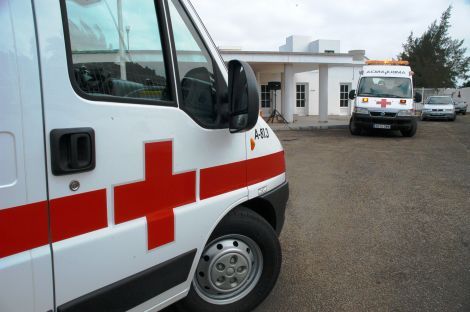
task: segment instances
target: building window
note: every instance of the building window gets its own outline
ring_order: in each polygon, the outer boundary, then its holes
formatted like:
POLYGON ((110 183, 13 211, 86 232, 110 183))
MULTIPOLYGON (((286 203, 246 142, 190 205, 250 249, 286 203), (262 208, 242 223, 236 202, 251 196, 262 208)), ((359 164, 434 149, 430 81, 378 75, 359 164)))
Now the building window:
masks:
POLYGON ((340 107, 345 108, 349 107, 349 84, 340 84, 340 107))
POLYGON ((270 91, 268 85, 261 85, 261 107, 264 108, 270 108, 271 106, 271 100, 270 91))
POLYGON ((296 107, 299 108, 305 108, 306 100, 306 84, 297 84, 296 87, 296 107))

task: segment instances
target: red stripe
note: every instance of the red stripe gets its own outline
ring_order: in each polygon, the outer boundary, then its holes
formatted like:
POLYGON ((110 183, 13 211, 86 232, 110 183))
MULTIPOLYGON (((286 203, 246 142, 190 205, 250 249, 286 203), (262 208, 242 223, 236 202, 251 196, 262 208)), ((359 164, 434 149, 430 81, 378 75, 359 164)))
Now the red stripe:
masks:
MULTIPOLYGON (((173 208, 195 201, 195 172, 172 175, 172 142, 163 142, 146 145, 146 181, 116 187, 114 191, 115 201, 115 220, 116 224, 146 216, 148 225, 149 236, 148 244, 149 250, 174 240, 174 219, 173 208)), ((106 189, 55 199, 50 202, 52 241, 56 242, 87 233, 107 227, 107 208, 106 189)), ((261 182, 279 175, 285 172, 284 151, 273 154, 248 160, 205 169, 201 169, 200 198, 205 199, 261 182)), ((47 201, 0 210, 0 258, 49 244, 48 234, 47 201)))
POLYGON ((271 178, 278 176, 286 171, 285 166, 285 162, 284 151, 280 152, 261 157, 247 160, 247 185, 251 185, 256 184, 271 178))
POLYGON ((285 172, 285 166, 284 151, 252 159, 245 161, 203 169, 201 170, 200 187, 200 198, 205 199, 216 196, 267 180, 277 176, 285 172))
POLYGON ((246 169, 246 162, 244 161, 203 169, 200 171, 200 198, 205 199, 238 189, 246 187, 247 176, 246 169))
POLYGON ((48 244, 48 221, 47 202, 43 201, 18 207, 0 210, 0 258, 9 256, 21 252, 42 246, 48 244))
POLYGON ((76 236, 84 234, 107 227, 107 208, 106 189, 55 199, 50 201, 51 219, 52 241, 55 242, 67 239, 76 236))

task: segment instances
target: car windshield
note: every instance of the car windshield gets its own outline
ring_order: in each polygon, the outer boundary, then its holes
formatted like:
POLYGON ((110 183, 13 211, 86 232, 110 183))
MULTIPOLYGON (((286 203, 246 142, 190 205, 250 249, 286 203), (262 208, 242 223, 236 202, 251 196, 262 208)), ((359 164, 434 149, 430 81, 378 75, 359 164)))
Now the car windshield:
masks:
POLYGON ((358 96, 380 97, 385 98, 412 98, 412 93, 411 78, 385 77, 363 77, 359 83, 358 92, 358 96))
POLYGON ((453 104, 452 99, 449 97, 430 97, 427 102, 427 104, 436 105, 440 105, 453 104))

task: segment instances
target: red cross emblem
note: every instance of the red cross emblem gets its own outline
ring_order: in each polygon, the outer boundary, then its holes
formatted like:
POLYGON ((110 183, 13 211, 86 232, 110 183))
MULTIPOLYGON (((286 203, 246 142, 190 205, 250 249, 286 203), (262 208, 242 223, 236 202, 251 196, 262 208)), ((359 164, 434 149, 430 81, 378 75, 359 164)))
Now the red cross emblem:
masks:
POLYGON ((385 99, 380 100, 382 101, 376 101, 376 103, 381 105, 381 108, 385 108, 389 105, 391 105, 391 102, 389 102, 385 99))
POLYGON ((175 237, 175 222, 173 209, 196 201, 196 172, 194 171, 178 174, 173 174, 173 160, 172 141, 165 142, 147 143, 145 146, 145 180, 114 187, 114 212, 115 223, 119 224, 143 217, 147 218, 148 246, 149 250, 156 248, 174 241, 175 237))

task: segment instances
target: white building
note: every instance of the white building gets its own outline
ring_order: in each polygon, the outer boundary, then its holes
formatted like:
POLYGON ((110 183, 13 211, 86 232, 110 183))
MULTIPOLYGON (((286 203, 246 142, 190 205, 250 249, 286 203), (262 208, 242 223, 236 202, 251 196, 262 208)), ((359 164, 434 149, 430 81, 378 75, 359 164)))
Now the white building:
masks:
POLYGON ((255 72, 260 88, 260 106, 264 117, 268 117, 272 112, 275 99, 277 109, 289 123, 294 121, 294 115, 302 116, 313 115, 320 115, 320 121, 327 122, 329 115, 351 115, 351 106, 348 96, 349 91, 356 88, 359 76, 366 59, 364 50, 354 50, 347 53, 340 53, 340 40, 320 40, 312 41, 311 37, 301 36, 291 36, 286 39, 286 44, 280 47, 278 52, 243 51, 239 48, 221 48, 221 53, 226 62, 235 59, 243 60, 249 63, 255 72), (268 82, 281 82, 281 90, 274 92, 267 89, 268 82))

